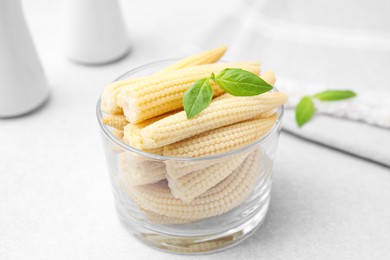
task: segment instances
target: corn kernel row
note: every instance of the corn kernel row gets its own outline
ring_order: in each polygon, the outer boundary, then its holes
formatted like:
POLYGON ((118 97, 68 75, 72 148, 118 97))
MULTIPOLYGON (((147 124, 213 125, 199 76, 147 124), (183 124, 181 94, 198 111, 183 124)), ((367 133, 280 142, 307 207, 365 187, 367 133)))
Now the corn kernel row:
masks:
POLYGON ((162 181, 155 184, 151 184, 139 186, 135 186, 127 191, 129 195, 138 206, 140 208, 157 214, 175 218, 186 219, 197 219, 206 218, 222 214, 228 211, 238 205, 247 198, 247 196, 251 193, 256 182, 259 170, 258 165, 258 153, 254 152, 228 177, 218 184, 203 194, 188 203, 174 197, 171 192, 166 181, 162 181))
POLYGON ((122 114, 123 112, 122 108, 118 105, 117 101, 117 97, 123 87, 130 85, 161 73, 164 73, 178 69, 212 63, 217 62, 224 54, 227 48, 226 46, 222 46, 194 55, 190 56, 175 63, 167 67, 161 71, 156 73, 152 76, 142 77, 134 79, 123 80, 111 83, 104 90, 102 94, 101 101, 101 108, 103 112, 111 114, 122 114))
MULTIPOLYGON (((221 63, 204 65, 180 69, 163 74, 140 81, 122 88, 118 96, 117 101, 122 108, 127 119, 130 123, 135 124, 156 116, 181 108, 182 108, 182 96, 187 89, 200 78, 210 77, 211 73, 218 73, 224 69, 229 67, 240 68, 259 74, 259 64, 251 62, 244 62, 240 63, 221 63)), ((218 96, 224 92, 218 85, 212 84, 214 96, 218 96)))

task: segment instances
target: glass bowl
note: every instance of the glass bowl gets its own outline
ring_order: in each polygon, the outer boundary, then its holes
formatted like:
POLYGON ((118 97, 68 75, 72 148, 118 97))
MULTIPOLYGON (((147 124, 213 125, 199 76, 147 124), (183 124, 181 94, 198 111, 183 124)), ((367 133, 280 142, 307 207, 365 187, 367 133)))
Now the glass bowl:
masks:
MULTIPOLYGON (((264 220, 268 209, 270 198, 272 169, 280 132, 283 113, 283 106, 278 109, 278 118, 274 126, 264 137, 242 148, 221 154, 211 156, 195 158, 182 158, 162 156, 145 152, 128 145, 121 140, 121 133, 101 123, 105 113, 101 112, 99 99, 97 106, 97 116, 100 126, 109 173, 111 179, 117 211, 120 219, 132 234, 141 241, 152 247, 172 252, 193 254, 217 251, 234 245, 246 238, 258 228, 264 220), (201 193, 194 200, 185 202, 175 197, 174 186, 188 184, 186 188, 201 193)), ((116 80, 120 80, 149 75, 170 64, 176 60, 166 60, 148 64, 129 71, 116 80)))

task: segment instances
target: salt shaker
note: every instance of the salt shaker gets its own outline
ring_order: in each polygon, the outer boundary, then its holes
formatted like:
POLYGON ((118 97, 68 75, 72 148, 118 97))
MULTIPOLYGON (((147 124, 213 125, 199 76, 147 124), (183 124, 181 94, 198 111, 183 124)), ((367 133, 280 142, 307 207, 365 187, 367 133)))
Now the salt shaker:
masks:
POLYGON ((41 65, 24 17, 20 0, 1 0, 0 3, 0 117, 12 117, 27 113, 40 106, 47 98, 49 94, 49 88, 41 65))
POLYGON ((108 63, 117 60, 126 55, 129 49, 129 43, 118 0, 67 0, 63 2, 62 10, 63 12, 62 18, 63 30, 63 42, 66 55, 71 59, 77 62, 87 64, 99 64, 108 63))

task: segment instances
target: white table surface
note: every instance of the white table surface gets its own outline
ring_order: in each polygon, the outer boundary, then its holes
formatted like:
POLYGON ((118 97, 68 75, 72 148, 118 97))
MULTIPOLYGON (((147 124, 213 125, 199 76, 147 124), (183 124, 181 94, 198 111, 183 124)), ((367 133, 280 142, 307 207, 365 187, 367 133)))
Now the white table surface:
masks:
MULTIPOLYGON (((51 86, 51 99, 42 109, 28 116, 0 121, 0 259, 181 259, 186 257, 164 253, 148 248, 129 235, 119 222, 116 215, 99 132, 95 116, 95 104, 104 85, 126 70, 144 63, 164 58, 175 57, 178 49, 189 42, 195 33, 202 30, 213 19, 212 6, 225 6, 225 1, 219 0, 212 4, 207 1, 122 1, 133 49, 130 55, 120 62, 104 66, 86 67, 72 63, 63 57, 60 44, 59 15, 59 1, 37 0, 24 2, 26 15, 51 86), (197 9, 204 21, 196 27, 198 17, 187 15, 197 9)), ((265 223, 252 237, 236 247, 216 254, 189 257, 196 259, 390 259, 390 169, 283 134, 280 142, 274 177, 271 207, 265 223)))

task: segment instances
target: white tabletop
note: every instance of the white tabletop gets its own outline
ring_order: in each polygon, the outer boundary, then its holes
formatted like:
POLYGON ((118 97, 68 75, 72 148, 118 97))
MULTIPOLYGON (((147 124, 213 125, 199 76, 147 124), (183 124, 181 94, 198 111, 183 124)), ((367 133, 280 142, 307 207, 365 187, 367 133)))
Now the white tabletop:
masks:
MULTIPOLYGON (((59 1, 24 1, 26 14, 51 87, 51 99, 42 109, 28 116, 0 121, 0 259, 180 259, 185 257, 160 252, 146 247, 128 234, 117 219, 97 122, 95 116, 95 104, 104 85, 126 70, 150 61, 177 56, 174 52, 191 40, 192 34, 203 29, 196 26, 196 17, 188 17, 187 13, 196 8, 208 22, 213 19, 210 1, 123 1, 122 4, 132 41, 133 50, 129 56, 119 62, 105 66, 87 67, 72 63, 63 57, 60 46, 59 13, 59 1)), ((282 133, 274 175, 271 207, 265 223, 252 237, 234 248, 215 254, 192 257, 196 259, 390 259, 390 174, 389 169, 282 133)), ((214 1, 212 6, 223 6, 224 0, 214 1)))

